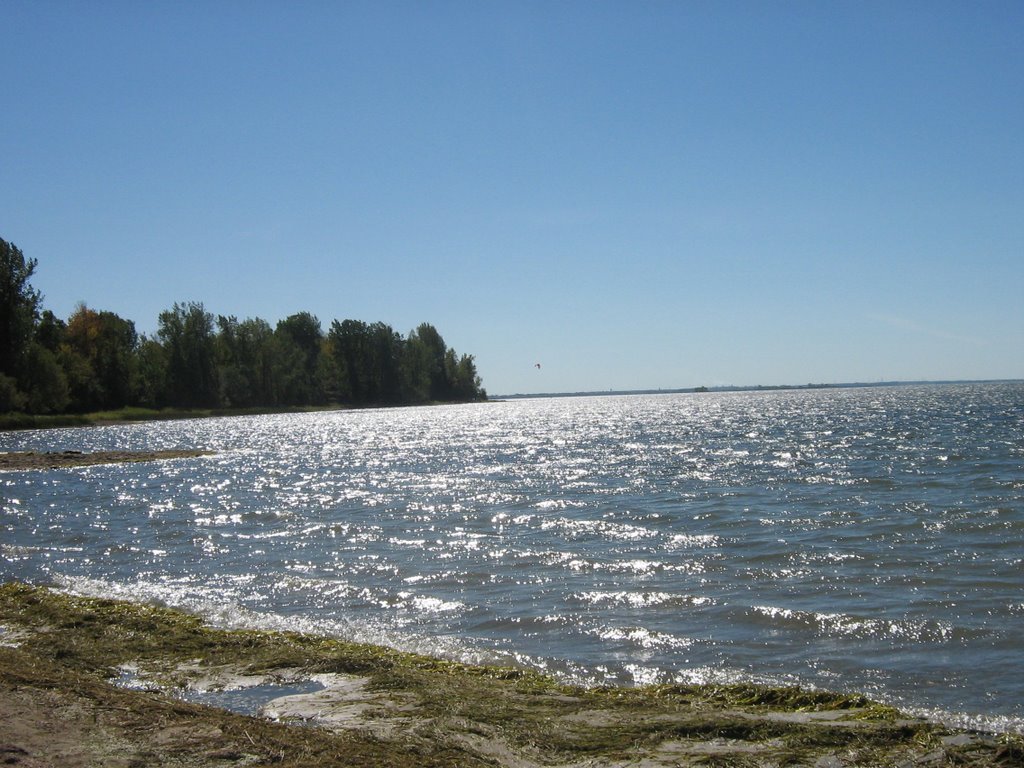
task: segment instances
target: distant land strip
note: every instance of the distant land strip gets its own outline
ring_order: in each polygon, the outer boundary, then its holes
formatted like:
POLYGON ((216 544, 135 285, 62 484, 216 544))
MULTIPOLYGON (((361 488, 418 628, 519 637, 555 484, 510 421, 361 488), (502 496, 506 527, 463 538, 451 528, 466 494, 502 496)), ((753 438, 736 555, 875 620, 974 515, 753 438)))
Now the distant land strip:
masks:
POLYGON ((168 459, 189 458, 214 454, 207 450, 180 449, 174 450, 140 451, 106 451, 84 452, 79 451, 39 452, 33 451, 0 453, 0 471, 40 470, 119 463, 152 461, 168 459))
POLYGON ((926 380, 832 383, 821 383, 770 385, 737 385, 703 386, 684 388, 659 388, 628 390, 601 390, 569 392, 521 393, 491 396, 491 400, 501 400, 525 398, 548 398, 668 394, 723 392, 747 392, 825 389, 865 388, 925 385, 968 384, 984 384, 1021 381, 1017 379, 966 379, 962 380, 926 380))

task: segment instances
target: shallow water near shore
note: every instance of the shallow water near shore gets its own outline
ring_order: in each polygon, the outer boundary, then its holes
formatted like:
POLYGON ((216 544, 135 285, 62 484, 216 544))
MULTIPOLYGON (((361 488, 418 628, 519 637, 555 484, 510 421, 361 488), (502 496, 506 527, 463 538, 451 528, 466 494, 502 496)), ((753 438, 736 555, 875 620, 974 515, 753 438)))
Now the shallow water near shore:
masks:
POLYGON ((308 630, 468 661, 522 664, 583 683, 723 682, 746 681, 857 691, 904 709, 962 726, 1023 732, 1024 721, 1024 383, 540 399, 458 406, 261 416, 0 434, 1 450, 213 449, 216 456, 162 462, 0 474, 0 578, 59 584, 83 593, 161 602, 197 611, 219 625, 308 630))

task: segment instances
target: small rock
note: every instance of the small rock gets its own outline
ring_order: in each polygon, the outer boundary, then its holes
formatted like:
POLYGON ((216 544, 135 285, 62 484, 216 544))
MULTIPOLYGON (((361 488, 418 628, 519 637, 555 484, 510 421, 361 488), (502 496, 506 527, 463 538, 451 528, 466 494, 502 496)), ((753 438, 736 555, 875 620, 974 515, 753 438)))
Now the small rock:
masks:
POLYGON ((970 734, 964 733, 942 738, 941 742, 943 746, 952 747, 957 747, 970 745, 976 741, 975 737, 970 734))

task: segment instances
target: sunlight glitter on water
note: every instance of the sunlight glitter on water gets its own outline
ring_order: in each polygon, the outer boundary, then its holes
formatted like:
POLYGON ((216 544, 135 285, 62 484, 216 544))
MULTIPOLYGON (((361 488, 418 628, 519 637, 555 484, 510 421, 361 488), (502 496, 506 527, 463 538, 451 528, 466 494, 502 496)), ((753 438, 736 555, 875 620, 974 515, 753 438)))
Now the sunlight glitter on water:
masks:
POLYGON ((1019 632, 1024 496, 1024 384, 978 385, 531 400, 462 406, 200 420, 2 435, 4 449, 210 447, 218 455, 183 461, 3 475, 1 563, 2 575, 184 606, 222 622, 305 629, 459 658, 524 663, 578 680, 632 684, 648 680, 737 679, 800 683, 865 692, 898 704, 1021 726, 1024 680, 1005 674, 1008 659, 1024 660, 1019 632))

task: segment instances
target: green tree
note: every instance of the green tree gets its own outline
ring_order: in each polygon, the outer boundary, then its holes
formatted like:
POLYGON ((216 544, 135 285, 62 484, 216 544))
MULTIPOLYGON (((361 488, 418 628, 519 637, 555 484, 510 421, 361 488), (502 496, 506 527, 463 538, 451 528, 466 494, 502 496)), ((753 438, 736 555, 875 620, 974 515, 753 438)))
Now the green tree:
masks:
POLYGON ((339 378, 336 387, 340 402, 354 404, 362 404, 366 402, 369 389, 366 372, 366 365, 369 329, 365 322, 347 319, 341 322, 334 320, 328 333, 329 346, 339 378))
POLYGON ((160 313, 157 335, 166 350, 167 393, 169 404, 181 407, 213 407, 219 404, 219 384, 216 365, 216 352, 213 316, 207 312, 201 303, 191 302, 187 304, 175 304, 171 310, 160 313))
POLYGON ((16 388, 21 386, 19 379, 25 372, 27 359, 41 300, 41 294, 31 286, 29 281, 38 263, 33 259, 27 259, 16 245, 0 238, 0 373, 18 382, 16 388))
POLYGON ((367 328, 368 337, 364 364, 367 368, 367 379, 369 383, 366 402, 382 404, 396 404, 403 401, 402 369, 401 360, 405 340, 388 325, 378 321, 367 328))
POLYGON ((12 377, 5 374, 0 374, 0 413, 14 411, 21 411, 25 409, 27 399, 25 395, 18 386, 18 382, 12 377))
POLYGON ((136 404, 152 408, 159 408, 168 405, 167 374, 168 367, 166 350, 158 339, 142 336, 138 347, 134 402, 136 404))
POLYGON ((220 386, 220 399, 222 404, 233 407, 251 407, 261 405, 276 405, 275 386, 273 378, 273 333, 268 323, 258 318, 239 322, 235 317, 220 316, 217 321, 218 371, 220 386))
POLYGON ((71 403, 71 395, 67 372, 63 362, 62 347, 65 343, 67 324, 48 310, 43 310, 35 327, 34 340, 29 346, 26 369, 22 375, 27 392, 20 407, 34 413, 44 413, 63 412, 71 403))
POLYGON ((447 345, 435 327, 428 323, 422 323, 410 336, 409 343, 414 349, 416 371, 414 375, 417 383, 421 387, 424 376, 429 383, 427 399, 438 402, 448 400, 451 394, 449 381, 446 370, 447 345))
POLYGON ((72 408, 78 411, 85 411, 120 408, 133 402, 136 380, 138 336, 133 322, 108 311, 95 311, 81 303, 69 319, 63 334, 61 356, 70 384, 72 408))
POLYGON ((452 399, 460 401, 472 401, 486 399, 486 393, 483 389, 481 380, 477 372, 473 355, 464 354, 456 360, 455 350, 449 350, 446 360, 446 367, 450 384, 452 399))
POLYGON ((339 403, 344 401, 340 390, 342 375, 337 362, 329 335, 325 335, 322 340, 316 373, 316 388, 322 399, 322 403, 339 403))
POLYGON ((65 371, 58 361, 58 356, 38 342, 33 342, 28 349, 26 370, 24 377, 27 395, 24 408, 31 413, 58 413, 64 411, 70 403, 69 387, 65 371))
POLYGON ((61 319, 56 317, 51 310, 43 310, 35 329, 35 339, 40 345, 54 353, 58 352, 65 339, 67 324, 61 319))
POLYGON ((309 404, 319 404, 325 401, 323 388, 319 379, 320 359, 324 336, 320 322, 315 316, 307 312, 301 312, 292 315, 278 323, 274 334, 278 337, 280 355, 290 363, 297 358, 298 367, 290 372, 284 391, 281 393, 284 403, 292 405, 309 404))
POLYGON ((416 331, 411 331, 405 341, 402 359, 402 376, 404 391, 404 399, 411 403, 422 403, 430 401, 432 358, 431 353, 427 346, 420 338, 416 331))

